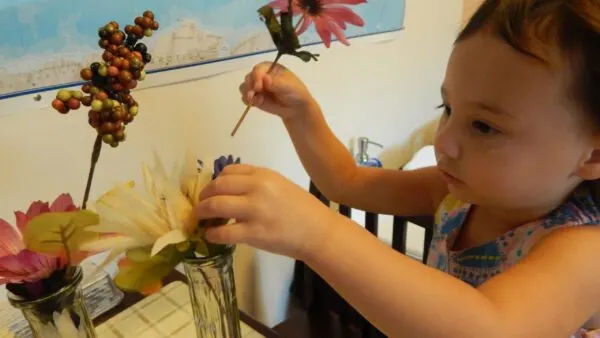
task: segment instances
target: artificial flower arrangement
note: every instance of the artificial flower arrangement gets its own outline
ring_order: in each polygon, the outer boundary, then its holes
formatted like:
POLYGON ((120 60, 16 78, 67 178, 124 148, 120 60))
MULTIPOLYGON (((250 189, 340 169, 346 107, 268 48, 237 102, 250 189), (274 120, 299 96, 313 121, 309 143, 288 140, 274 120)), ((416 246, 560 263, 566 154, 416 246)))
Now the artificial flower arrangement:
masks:
POLYGON ((11 304, 22 311, 36 337, 95 337, 94 329, 84 304, 79 288, 83 275, 80 265, 82 260, 95 253, 82 250, 80 245, 98 238, 99 234, 86 230, 88 226, 99 224, 98 214, 86 209, 95 170, 103 143, 116 147, 125 140, 125 126, 133 121, 138 112, 138 104, 130 93, 145 76, 144 68, 151 59, 146 47, 140 40, 153 34, 160 27, 150 10, 135 19, 135 25, 127 25, 122 32, 117 22, 112 21, 98 29, 99 45, 103 50, 102 62, 93 62, 79 73, 84 82, 80 90, 59 90, 51 105, 59 113, 66 114, 83 106, 89 107, 88 122, 96 130, 96 139, 93 146, 90 166, 81 207, 75 205, 69 193, 63 193, 52 202, 34 201, 25 212, 16 211, 16 228, 4 220, 0 220, 0 284, 6 284, 11 304))

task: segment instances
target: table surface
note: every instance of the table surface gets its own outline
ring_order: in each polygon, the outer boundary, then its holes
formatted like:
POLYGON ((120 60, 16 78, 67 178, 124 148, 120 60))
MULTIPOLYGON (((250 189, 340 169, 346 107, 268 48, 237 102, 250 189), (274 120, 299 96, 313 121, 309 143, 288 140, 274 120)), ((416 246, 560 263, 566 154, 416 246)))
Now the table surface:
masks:
MULTIPOLYGON (((99 338, 136 337, 152 338, 173 337, 195 337, 195 332, 189 296, 185 276, 177 271, 175 271, 164 280, 165 285, 161 291, 148 297, 144 297, 137 293, 126 292, 123 301, 111 310, 97 317, 94 321, 99 338)), ((240 311, 242 334, 242 338, 257 338, 261 337, 270 338, 281 337, 275 331, 240 311)))

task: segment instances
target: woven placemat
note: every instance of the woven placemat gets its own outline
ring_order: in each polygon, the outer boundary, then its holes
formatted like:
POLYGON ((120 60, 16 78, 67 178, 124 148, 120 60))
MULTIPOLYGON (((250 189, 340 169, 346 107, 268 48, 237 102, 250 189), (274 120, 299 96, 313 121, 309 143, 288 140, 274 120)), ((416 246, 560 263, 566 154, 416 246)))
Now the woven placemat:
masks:
MULTIPOLYGON (((157 293, 145 298, 131 307, 112 318, 96 328, 97 333, 99 338, 133 337, 148 338, 190 338, 196 336, 193 320, 192 310, 188 291, 188 287, 185 283, 177 281, 169 284, 157 293)), ((241 322, 242 338, 254 338, 265 337, 249 326, 241 322)))

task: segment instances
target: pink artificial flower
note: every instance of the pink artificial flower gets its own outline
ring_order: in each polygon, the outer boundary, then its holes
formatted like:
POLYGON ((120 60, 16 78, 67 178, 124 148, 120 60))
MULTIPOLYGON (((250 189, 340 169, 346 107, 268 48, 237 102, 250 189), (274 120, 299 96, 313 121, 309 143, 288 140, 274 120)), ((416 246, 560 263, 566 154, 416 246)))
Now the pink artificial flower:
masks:
MULTIPOLYGON (((368 0, 292 0, 293 15, 302 14, 296 30, 297 35, 304 33, 314 21, 316 30, 326 47, 330 47, 332 34, 336 36, 339 41, 345 45, 350 45, 343 31, 347 28, 347 24, 351 24, 360 27, 364 26, 364 22, 361 17, 345 5, 356 5, 366 3, 368 0)), ((281 12, 287 12, 289 4, 288 0, 273 0, 267 5, 281 12)))
MULTIPOLYGON (((19 211, 15 212, 17 226, 16 228, 4 220, 0 218, 0 284, 12 283, 35 282, 47 277, 56 270, 64 268, 67 263, 66 257, 60 256, 51 256, 34 252, 25 248, 22 237, 22 234, 26 228, 28 222, 35 217, 46 212, 65 212, 78 210, 69 194, 60 194, 50 206, 47 202, 37 201, 32 203, 26 213, 19 211)), ((79 261, 86 257, 76 257, 79 261)), ((79 262, 72 262, 73 265, 79 262)))

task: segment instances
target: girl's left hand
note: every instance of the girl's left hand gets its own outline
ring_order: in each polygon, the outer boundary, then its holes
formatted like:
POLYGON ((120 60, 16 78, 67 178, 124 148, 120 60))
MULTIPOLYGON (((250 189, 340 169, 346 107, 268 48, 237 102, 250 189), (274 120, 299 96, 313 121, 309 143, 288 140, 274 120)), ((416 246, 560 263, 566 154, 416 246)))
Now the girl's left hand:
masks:
POLYGON ((257 248, 303 260, 310 254, 318 251, 318 247, 327 237, 338 215, 305 190, 273 171, 244 164, 227 165, 216 179, 207 186, 200 195, 200 201, 195 208, 198 219, 222 218, 235 219, 235 223, 208 228, 205 235, 208 241, 221 244, 245 243, 257 248))

